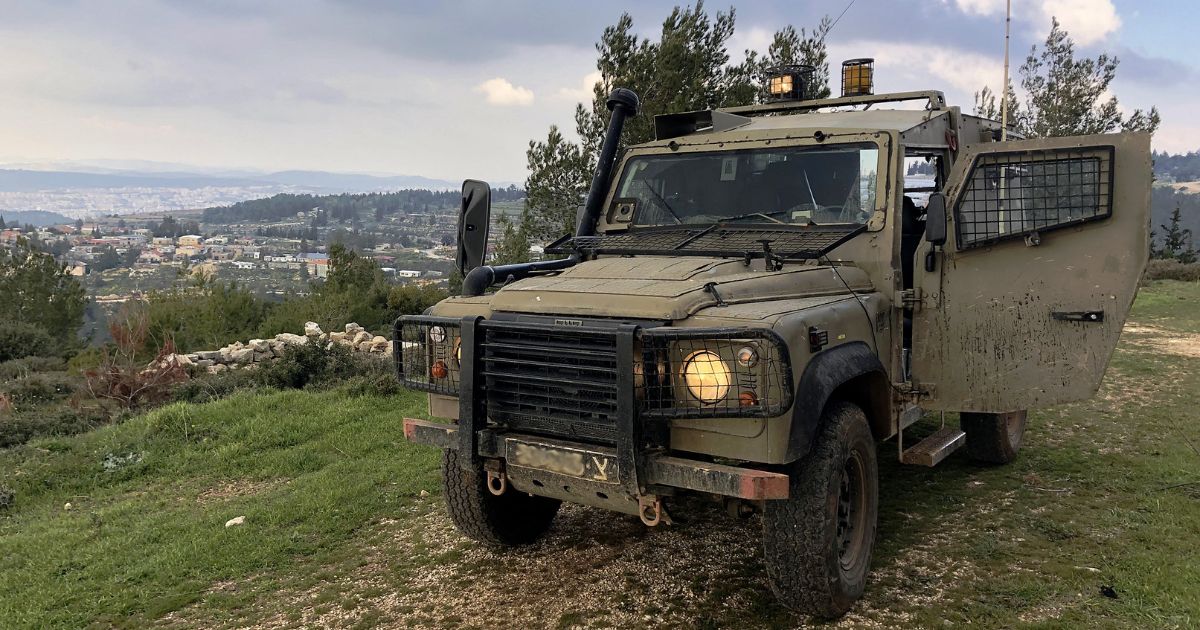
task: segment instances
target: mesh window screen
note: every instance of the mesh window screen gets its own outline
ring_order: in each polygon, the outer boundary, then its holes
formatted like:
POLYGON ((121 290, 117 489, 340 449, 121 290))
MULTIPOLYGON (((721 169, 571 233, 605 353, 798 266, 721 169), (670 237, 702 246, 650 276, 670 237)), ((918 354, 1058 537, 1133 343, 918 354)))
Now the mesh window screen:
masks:
POLYGON ((976 159, 955 210, 958 250, 981 246, 998 241, 1108 217, 1112 211, 1113 147, 1094 147, 1024 152, 985 154, 976 159))

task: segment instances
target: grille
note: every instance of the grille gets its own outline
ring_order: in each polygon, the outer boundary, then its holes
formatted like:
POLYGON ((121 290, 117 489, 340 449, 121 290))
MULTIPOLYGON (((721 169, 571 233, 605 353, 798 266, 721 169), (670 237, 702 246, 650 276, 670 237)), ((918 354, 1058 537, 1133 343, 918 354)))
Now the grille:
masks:
POLYGON ((515 429, 611 444, 616 440, 617 388, 616 338, 612 331, 581 328, 561 330, 487 321, 481 346, 480 374, 484 381, 489 420, 515 429))

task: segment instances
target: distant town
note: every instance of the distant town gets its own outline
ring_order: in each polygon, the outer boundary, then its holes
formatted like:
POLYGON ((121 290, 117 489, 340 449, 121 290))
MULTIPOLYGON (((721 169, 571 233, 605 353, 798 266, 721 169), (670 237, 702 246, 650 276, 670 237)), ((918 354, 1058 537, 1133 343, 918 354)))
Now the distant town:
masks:
MULTIPOLYGON (((406 190, 397 192, 317 196, 286 194, 203 209, 154 214, 115 214, 36 225, 21 222, 22 213, 0 213, 0 245, 10 245, 23 238, 54 255, 80 279, 98 304, 121 302, 198 277, 236 282, 267 298, 306 294, 314 280, 326 278, 329 267, 328 247, 339 242, 376 261, 385 274, 398 283, 445 285, 455 258, 455 233, 459 203, 457 191, 406 190)), ((503 213, 518 214, 524 205, 523 191, 512 186, 494 192, 493 222, 503 213)))

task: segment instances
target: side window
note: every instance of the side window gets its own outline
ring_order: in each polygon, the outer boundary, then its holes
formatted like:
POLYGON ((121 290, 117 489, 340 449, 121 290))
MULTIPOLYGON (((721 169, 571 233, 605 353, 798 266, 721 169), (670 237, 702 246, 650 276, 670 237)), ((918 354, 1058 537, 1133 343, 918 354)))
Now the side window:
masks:
POLYGON ((955 208, 957 246, 960 250, 1107 217, 1112 213, 1113 148, 1109 146, 1024 152, 988 153, 979 155, 972 166, 955 208))

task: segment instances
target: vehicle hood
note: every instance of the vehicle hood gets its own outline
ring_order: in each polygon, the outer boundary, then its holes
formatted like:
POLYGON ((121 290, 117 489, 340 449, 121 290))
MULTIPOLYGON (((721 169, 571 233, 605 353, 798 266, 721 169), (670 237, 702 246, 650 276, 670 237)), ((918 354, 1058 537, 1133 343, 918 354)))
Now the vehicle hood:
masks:
POLYGON ((864 271, 850 266, 838 266, 841 280, 830 266, 796 263, 787 265, 780 271, 764 271, 762 259, 752 260, 748 267, 742 259, 691 257, 638 256, 602 258, 584 262, 553 275, 533 277, 512 283, 490 296, 488 307, 492 311, 600 317, 617 317, 674 320, 687 318, 699 310, 719 303, 734 304, 848 294, 846 285, 857 292, 873 290, 864 271))

